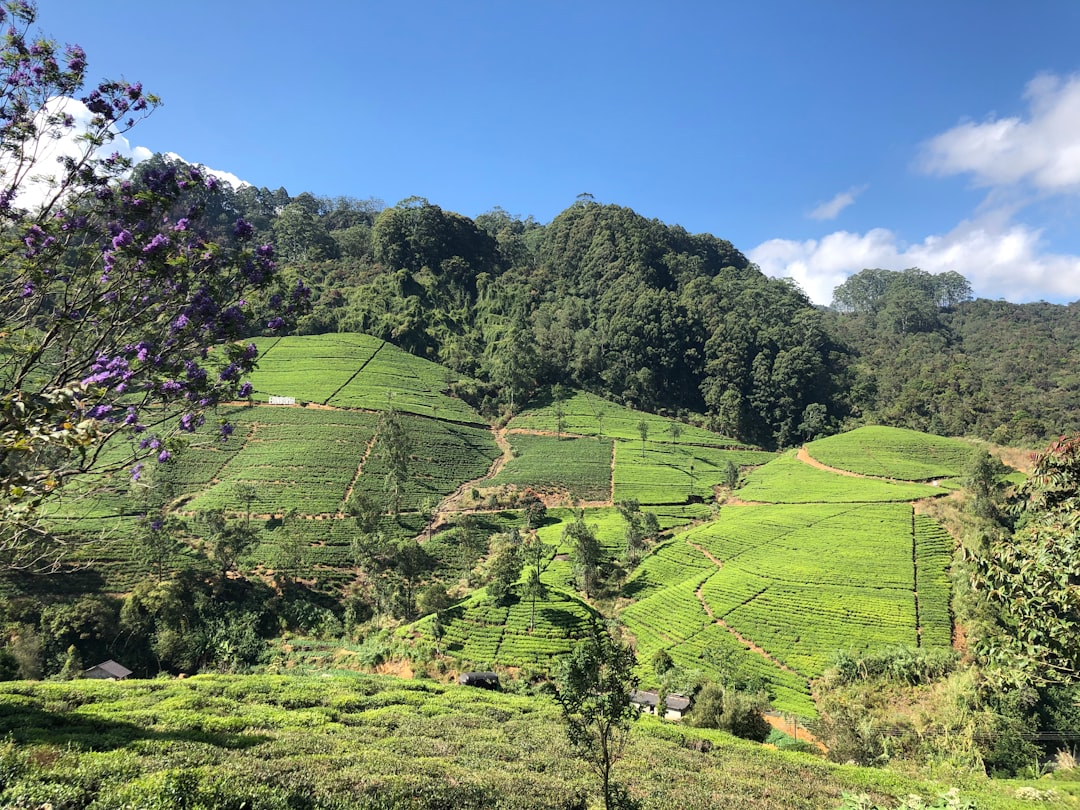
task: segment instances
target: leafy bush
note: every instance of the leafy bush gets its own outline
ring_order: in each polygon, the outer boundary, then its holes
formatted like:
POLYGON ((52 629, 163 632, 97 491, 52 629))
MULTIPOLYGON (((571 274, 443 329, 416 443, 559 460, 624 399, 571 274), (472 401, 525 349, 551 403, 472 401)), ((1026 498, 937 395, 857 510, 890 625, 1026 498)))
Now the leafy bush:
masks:
POLYGON ((725 731, 741 738, 764 742, 772 730, 763 713, 768 708, 768 698, 762 693, 752 694, 717 684, 713 682, 707 682, 695 697, 694 705, 687 719, 692 726, 703 728, 713 728, 725 731))

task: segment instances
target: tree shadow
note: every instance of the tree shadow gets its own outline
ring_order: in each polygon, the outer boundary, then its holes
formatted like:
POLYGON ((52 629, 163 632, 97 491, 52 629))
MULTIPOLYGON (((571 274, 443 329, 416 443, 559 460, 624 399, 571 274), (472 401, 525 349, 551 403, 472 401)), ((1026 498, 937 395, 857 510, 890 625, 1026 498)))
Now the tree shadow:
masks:
POLYGON ((109 751, 124 748, 136 741, 172 741, 201 743, 228 750, 244 750, 271 739, 269 735, 248 733, 234 733, 201 729, 180 729, 165 731, 156 731, 134 722, 106 719, 76 711, 52 710, 30 703, 31 697, 17 703, 8 697, 0 706, 0 739, 7 739, 21 745, 49 745, 87 751, 109 751))

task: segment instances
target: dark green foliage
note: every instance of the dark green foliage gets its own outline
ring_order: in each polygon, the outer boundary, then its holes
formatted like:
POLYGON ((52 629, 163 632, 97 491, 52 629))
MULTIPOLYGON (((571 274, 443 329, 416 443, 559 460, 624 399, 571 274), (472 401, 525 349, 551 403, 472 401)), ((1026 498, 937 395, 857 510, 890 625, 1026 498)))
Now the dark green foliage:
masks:
POLYGON ((487 587, 488 593, 496 605, 505 605, 511 597, 513 586, 520 576, 524 560, 522 556, 521 539, 517 531, 513 530, 506 536, 493 540, 493 557, 490 567, 487 587))
POLYGON ((563 531, 563 541, 571 545, 571 559, 582 591, 589 597, 594 593, 599 582, 601 557, 601 549, 594 530, 584 520, 584 510, 582 510, 574 521, 566 525, 563 531))
POLYGON ((698 727, 719 729, 746 739, 762 742, 768 737, 771 727, 762 714, 768 707, 768 697, 763 693, 752 694, 708 681, 695 695, 693 707, 687 719, 690 724, 698 727))
POLYGON ((1011 536, 995 536, 975 558, 971 575, 973 588, 998 610, 999 630, 980 639, 979 652, 998 680, 1015 684, 1057 682, 1070 683, 1080 679, 1080 646, 1076 642, 1080 616, 1080 436, 1059 439, 1037 458, 1031 474, 1020 487, 1012 506, 1019 526, 1011 536))

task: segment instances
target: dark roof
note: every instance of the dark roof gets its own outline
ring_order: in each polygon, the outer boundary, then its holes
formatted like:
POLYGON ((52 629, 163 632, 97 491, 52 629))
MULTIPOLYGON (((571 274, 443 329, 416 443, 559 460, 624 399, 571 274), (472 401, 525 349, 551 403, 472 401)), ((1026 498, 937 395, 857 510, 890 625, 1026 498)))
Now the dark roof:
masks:
POLYGON ((666 698, 666 705, 668 709, 682 712, 688 710, 691 704, 691 700, 688 698, 680 695, 670 694, 666 698))
POLYGON ((654 708, 658 705, 659 700, 659 696, 657 692, 634 690, 631 694, 631 702, 638 705, 654 708))
MULTIPOLYGON (((631 694, 631 702, 640 706, 647 706, 653 709, 657 708, 659 701, 659 693, 652 691, 634 690, 631 694)), ((667 695, 664 702, 667 709, 683 712, 687 710, 691 704, 690 699, 686 697, 672 693, 667 695)))
POLYGON ((133 674, 131 670, 116 662, 110 659, 84 671, 84 677, 99 678, 123 679, 133 674))
POLYGON ((498 674, 493 672, 465 672, 460 674, 458 680, 460 684, 467 685, 497 686, 500 683, 498 674))

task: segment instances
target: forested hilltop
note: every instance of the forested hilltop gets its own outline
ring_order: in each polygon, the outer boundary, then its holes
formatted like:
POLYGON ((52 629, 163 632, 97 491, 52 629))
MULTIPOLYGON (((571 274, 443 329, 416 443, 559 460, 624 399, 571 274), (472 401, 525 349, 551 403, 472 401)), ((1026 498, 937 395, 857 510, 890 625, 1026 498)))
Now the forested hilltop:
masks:
POLYGON ((386 208, 379 201, 318 197, 249 187, 222 193, 211 212, 224 227, 241 215, 275 243, 288 271, 313 286, 312 310, 297 325, 298 334, 364 331, 482 382, 470 395, 488 417, 546 392, 556 383, 579 387, 634 407, 676 415, 703 414, 708 428, 768 447, 788 447, 843 428, 878 423, 953 435, 971 435, 1004 443, 1034 443, 1080 427, 1077 361, 1080 350, 1080 312, 1077 307, 973 299, 969 282, 955 273, 867 269, 841 286, 831 308, 815 307, 793 282, 765 277, 733 244, 582 196, 547 225, 495 209, 472 220, 416 197, 386 208))

